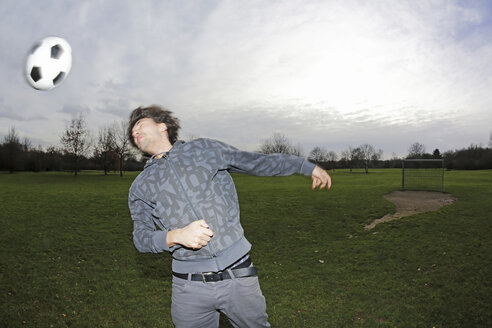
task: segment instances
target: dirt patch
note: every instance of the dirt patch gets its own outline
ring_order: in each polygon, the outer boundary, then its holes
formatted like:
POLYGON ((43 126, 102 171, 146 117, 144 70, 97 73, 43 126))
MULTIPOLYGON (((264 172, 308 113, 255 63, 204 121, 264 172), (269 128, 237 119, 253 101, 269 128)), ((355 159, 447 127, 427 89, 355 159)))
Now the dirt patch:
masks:
POLYGON ((367 230, 373 229, 377 224, 394 220, 420 213, 434 211, 444 206, 452 204, 458 199, 449 194, 439 192, 421 191, 396 191, 389 194, 382 196, 386 199, 396 205, 396 213, 392 214, 388 214, 381 218, 375 220, 370 224, 363 227, 367 230))

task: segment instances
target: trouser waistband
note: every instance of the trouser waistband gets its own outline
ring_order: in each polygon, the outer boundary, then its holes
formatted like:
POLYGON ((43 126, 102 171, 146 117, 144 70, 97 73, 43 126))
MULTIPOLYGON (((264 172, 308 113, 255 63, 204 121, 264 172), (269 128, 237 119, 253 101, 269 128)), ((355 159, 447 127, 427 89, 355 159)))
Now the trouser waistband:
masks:
POLYGON ((235 278, 248 277, 257 275, 257 267, 251 266, 252 262, 249 257, 247 260, 231 269, 217 272, 204 272, 191 274, 183 273, 179 273, 173 272, 172 275, 178 278, 194 281, 213 282, 221 281, 232 278, 229 271, 233 274, 235 278))

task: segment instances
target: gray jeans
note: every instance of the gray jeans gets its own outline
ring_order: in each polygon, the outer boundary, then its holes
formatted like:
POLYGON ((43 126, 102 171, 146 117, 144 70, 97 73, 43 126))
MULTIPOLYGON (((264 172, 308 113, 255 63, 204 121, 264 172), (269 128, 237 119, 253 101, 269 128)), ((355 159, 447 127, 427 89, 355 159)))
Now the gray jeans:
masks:
POLYGON ((219 319, 220 315, 219 311, 226 315, 234 327, 269 327, 265 298, 262 294, 257 276, 253 277, 233 278, 217 282, 205 283, 198 281, 192 281, 173 277, 172 292, 172 301, 171 310, 173 322, 177 328, 213 328, 219 327, 219 319))

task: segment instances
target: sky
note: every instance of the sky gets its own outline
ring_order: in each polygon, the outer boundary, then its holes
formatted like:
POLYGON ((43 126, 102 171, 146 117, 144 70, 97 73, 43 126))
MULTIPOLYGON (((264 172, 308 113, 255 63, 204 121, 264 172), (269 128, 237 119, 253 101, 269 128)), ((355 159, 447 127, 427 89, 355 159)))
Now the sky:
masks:
POLYGON ((126 119, 135 107, 159 104, 173 111, 181 120, 181 138, 207 137, 221 140, 241 149, 252 151, 275 133, 281 133, 307 155, 316 146, 337 152, 366 143, 383 150, 385 158, 406 155, 411 144, 419 141, 429 153, 438 148, 441 152, 465 148, 472 144, 487 146, 492 130, 492 1, 468 1, 438 0, 420 1, 390 0, 369 1, 345 0, 226 1, 112 0, 75 1, 45 0, 1 0, 0 8, 0 141, 13 127, 21 138, 28 138, 34 146, 59 146, 60 135, 73 117, 83 114, 93 134, 106 125, 126 119), (73 65, 67 79, 58 87, 49 91, 34 90, 25 80, 25 63, 28 52, 35 43, 46 36, 61 36, 71 45, 73 65))

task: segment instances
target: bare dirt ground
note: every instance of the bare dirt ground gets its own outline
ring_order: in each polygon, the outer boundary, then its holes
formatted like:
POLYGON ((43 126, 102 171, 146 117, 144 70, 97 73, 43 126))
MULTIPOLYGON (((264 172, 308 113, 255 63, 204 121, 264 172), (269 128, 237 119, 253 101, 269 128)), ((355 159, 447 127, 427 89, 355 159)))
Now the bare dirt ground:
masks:
POLYGON ((370 224, 365 226, 365 230, 372 230, 377 224, 394 220, 420 213, 434 211, 444 206, 452 204, 458 199, 449 194, 439 192, 421 191, 395 191, 382 197, 392 202, 396 207, 396 213, 392 214, 388 214, 381 218, 375 220, 370 224))

